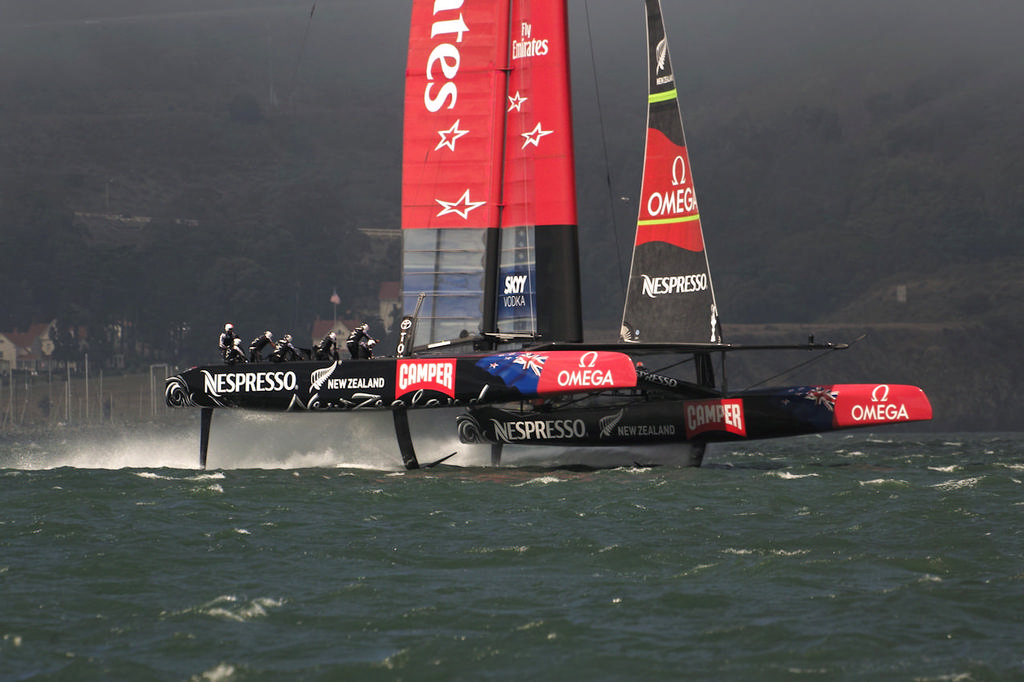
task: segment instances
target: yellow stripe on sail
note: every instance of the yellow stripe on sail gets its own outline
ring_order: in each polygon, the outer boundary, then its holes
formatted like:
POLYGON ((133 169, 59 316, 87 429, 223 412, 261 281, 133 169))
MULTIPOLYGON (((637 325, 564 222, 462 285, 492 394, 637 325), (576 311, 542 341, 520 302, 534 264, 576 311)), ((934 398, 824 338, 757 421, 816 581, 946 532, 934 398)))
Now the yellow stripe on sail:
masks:
POLYGON ((653 103, 677 99, 677 90, 672 88, 671 90, 659 93, 651 93, 649 96, 649 103, 653 103))
POLYGON ((638 226, 654 225, 667 224, 682 223, 694 221, 700 218, 699 214, 695 214, 693 215, 674 218, 666 218, 651 220, 639 220, 637 223, 638 226))

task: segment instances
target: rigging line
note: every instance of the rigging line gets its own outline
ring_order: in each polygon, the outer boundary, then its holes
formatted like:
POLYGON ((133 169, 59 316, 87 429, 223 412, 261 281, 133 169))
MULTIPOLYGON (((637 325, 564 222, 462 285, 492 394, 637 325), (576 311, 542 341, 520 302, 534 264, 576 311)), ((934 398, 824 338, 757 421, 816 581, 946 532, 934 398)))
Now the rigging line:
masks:
POLYGON ((294 93, 297 76, 308 38, 310 33, 311 26, 316 7, 316 0, 314 0, 309 16, 294 69, 289 87, 288 98, 288 112, 291 113, 294 93))
POLYGON ((656 373, 662 373, 675 368, 694 361, 696 356, 693 355, 661 367, 653 370, 648 370, 649 372, 656 373))
POLYGON ((864 338, 867 334, 863 334, 859 337, 843 347, 839 347, 829 350, 806 361, 795 365, 763 380, 749 386, 739 393, 747 392, 777 378, 785 375, 819 361, 828 355, 839 350, 844 350, 849 348, 864 338))
POLYGON ((612 219, 612 227, 615 249, 615 258, 619 277, 620 287, 626 280, 621 263, 621 246, 618 232, 615 206, 610 175, 610 166, 608 158, 607 143, 603 118, 594 47, 592 35, 589 7, 589 0, 585 0, 584 5, 586 17, 587 35, 595 92, 604 166, 606 170, 606 181, 608 202, 612 219))

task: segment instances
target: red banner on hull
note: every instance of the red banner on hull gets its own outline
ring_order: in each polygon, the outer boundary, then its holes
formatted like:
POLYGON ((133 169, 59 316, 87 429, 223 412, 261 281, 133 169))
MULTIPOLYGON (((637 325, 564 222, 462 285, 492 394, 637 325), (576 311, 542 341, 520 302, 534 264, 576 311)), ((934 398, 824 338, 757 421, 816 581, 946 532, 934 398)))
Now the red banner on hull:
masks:
POLYGON ((625 354, 614 352, 584 351, 557 351, 544 354, 537 389, 538 394, 551 395, 619 388, 631 388, 636 386, 636 372, 631 359, 625 354))
POLYGON ((932 408, 928 399, 922 389, 909 385, 873 384, 832 385, 831 390, 835 397, 834 414, 833 421, 835 428, 844 428, 914 421, 930 420, 932 416, 932 408))
POLYGON ((715 432, 746 436, 746 429, 743 403, 742 399, 709 399, 711 400, 688 401, 684 404, 685 429, 687 438, 692 438, 701 434, 715 432))

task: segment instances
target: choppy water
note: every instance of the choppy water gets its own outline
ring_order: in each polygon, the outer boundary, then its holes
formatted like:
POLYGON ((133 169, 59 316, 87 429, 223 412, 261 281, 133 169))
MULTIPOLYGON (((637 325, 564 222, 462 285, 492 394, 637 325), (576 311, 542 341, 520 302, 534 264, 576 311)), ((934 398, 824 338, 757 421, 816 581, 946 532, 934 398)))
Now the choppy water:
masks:
POLYGON ((6 680, 996 680, 1024 678, 1024 435, 895 436, 864 434, 839 438, 806 438, 711 449, 704 469, 624 469, 588 472, 441 467, 412 473, 334 467, 346 450, 294 453, 274 468, 261 468, 258 443, 237 454, 238 468, 196 471, 194 435, 111 436, 97 441, 0 442, 0 679, 6 680))

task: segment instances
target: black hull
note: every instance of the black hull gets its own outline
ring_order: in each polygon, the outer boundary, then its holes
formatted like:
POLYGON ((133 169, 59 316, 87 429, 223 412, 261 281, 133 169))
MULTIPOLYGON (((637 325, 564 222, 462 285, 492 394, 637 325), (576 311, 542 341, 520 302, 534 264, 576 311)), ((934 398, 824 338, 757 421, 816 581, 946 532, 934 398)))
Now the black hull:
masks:
POLYGON ((214 408, 313 412, 390 410, 405 468, 420 468, 406 414, 412 409, 466 408, 450 426, 463 443, 490 444, 496 449, 491 460, 499 464, 504 445, 580 448, 583 452, 615 447, 636 451, 659 446, 690 446, 673 464, 698 464, 707 443, 785 437, 843 429, 932 419, 931 406, 923 392, 915 386, 879 384, 847 384, 787 387, 730 395, 710 387, 638 370, 627 353, 646 350, 640 346, 620 346, 624 351, 569 347, 437 358, 404 358, 196 367, 166 380, 166 402, 173 407, 200 407, 203 413, 199 461, 205 463, 214 408))
POLYGON ((521 445, 555 445, 599 447, 642 446, 671 443, 689 443, 703 446, 708 443, 779 438, 853 428, 931 419, 931 407, 921 390, 914 386, 868 385, 799 386, 764 390, 736 395, 695 395, 691 398, 671 398, 640 393, 630 397, 593 397, 593 404, 563 408, 531 409, 512 409, 493 406, 472 407, 459 420, 459 433, 461 442, 521 445))

